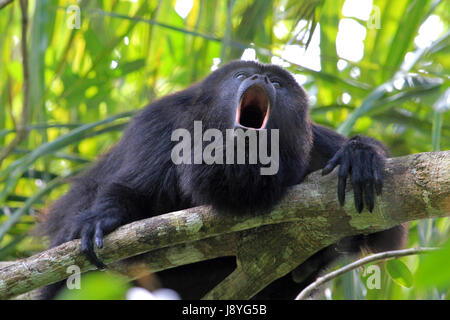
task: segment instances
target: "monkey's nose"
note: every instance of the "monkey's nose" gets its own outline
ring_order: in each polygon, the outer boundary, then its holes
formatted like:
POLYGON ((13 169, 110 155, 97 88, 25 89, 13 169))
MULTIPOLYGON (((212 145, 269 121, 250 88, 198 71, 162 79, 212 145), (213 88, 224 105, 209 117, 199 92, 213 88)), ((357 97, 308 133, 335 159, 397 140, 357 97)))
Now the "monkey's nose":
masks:
POLYGON ((266 75, 262 75, 256 74, 254 75, 249 79, 254 81, 259 79, 264 81, 267 84, 269 84, 269 80, 267 76, 266 75))

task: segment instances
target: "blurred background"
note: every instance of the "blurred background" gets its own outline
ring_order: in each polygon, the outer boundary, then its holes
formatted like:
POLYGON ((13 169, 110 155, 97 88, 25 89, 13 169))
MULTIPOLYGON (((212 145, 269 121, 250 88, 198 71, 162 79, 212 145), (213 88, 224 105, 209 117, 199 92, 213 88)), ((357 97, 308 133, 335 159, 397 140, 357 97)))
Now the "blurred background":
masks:
MULTIPOLYGON (((386 144, 394 156, 450 149, 450 0, 247 0, 166 0, 160 1, 30 0, 26 9, 28 18, 25 51, 21 4, 22 0, 0 0, 0 261, 15 260, 45 249, 46 244, 28 236, 36 221, 36 214, 68 189, 64 179, 77 173, 118 140, 125 125, 133 114, 152 100, 190 85, 225 63, 235 59, 256 60, 281 66, 290 71, 309 94, 311 119, 349 136, 359 133, 377 138, 386 144)), ((348 273, 330 284, 326 299, 437 299, 450 297, 450 249, 436 259, 414 256, 381 266, 381 289, 371 289, 366 286, 367 272, 348 273), (445 275, 436 281, 432 274, 445 275)), ((409 247, 441 245, 450 237, 450 221, 443 219, 415 222, 410 225, 409 247)))

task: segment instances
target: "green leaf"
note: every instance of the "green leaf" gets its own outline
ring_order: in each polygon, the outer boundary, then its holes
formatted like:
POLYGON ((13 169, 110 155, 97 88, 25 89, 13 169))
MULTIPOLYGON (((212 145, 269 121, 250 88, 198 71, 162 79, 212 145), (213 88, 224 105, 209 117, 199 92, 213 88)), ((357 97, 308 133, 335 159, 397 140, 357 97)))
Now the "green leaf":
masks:
POLYGON ((389 275, 392 279, 393 281, 402 286, 407 288, 411 288, 414 282, 412 274, 408 267, 401 261, 399 260, 388 260, 386 264, 386 271, 387 269, 389 275))
MULTIPOLYGON (((392 76, 402 63, 406 54, 410 48, 419 28, 427 14, 429 8, 432 2, 428 0, 412 0, 408 5, 397 28, 395 36, 392 40, 386 60, 384 65, 390 67, 384 69, 384 74, 392 76)), ((389 79, 389 76, 384 77, 389 79)))
POLYGON ((440 288, 448 288, 450 285, 450 241, 448 241, 446 245, 440 250, 431 253, 424 256, 418 270, 416 274, 416 285, 421 288, 428 289, 432 286, 436 286, 440 288))

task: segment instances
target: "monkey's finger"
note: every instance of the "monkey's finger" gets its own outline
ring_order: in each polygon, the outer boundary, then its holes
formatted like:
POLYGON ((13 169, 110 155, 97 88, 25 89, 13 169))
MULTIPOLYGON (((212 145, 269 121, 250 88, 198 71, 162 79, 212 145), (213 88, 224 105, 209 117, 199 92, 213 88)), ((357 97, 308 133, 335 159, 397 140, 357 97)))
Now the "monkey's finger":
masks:
POLYGON ((103 240, 104 234, 107 234, 114 230, 122 224, 122 222, 118 217, 113 215, 112 217, 110 216, 104 218, 98 221, 96 225, 95 236, 94 236, 96 244, 98 248, 102 248, 103 246, 103 240))
POLYGON ((345 202, 345 195, 347 178, 349 174, 350 168, 350 162, 348 158, 344 157, 340 166, 338 176, 338 199, 341 206, 343 206, 345 202))
POLYGON ((364 185, 364 189, 365 203, 369 212, 372 212, 374 207, 374 192, 373 188, 374 188, 372 180, 366 180, 365 184, 364 185))
POLYGON ((358 213, 361 213, 363 209, 364 205, 363 206, 362 187, 360 183, 355 183, 354 185, 353 183, 354 193, 354 197, 355 207, 358 213))
POLYGON ((369 181, 368 183, 367 181, 364 187, 365 203, 369 212, 373 212, 374 206, 374 198, 373 183, 369 181))
POLYGON ((82 229, 81 236, 81 251, 93 265, 100 269, 104 269, 107 267, 106 266, 103 262, 99 260, 94 251, 93 246, 93 240, 92 240, 94 232, 94 228, 92 224, 88 224, 82 229))
POLYGON ((378 157, 374 157, 373 166, 373 172, 374 182, 376 193, 379 197, 382 193, 383 183, 383 170, 384 166, 382 160, 378 159, 378 157))
POLYGON ((335 154, 328 162, 326 166, 324 167, 322 171, 322 175, 326 175, 330 173, 339 163, 340 165, 342 154, 343 156, 344 149, 339 149, 335 154))
POLYGON ((372 153, 368 152, 363 152, 361 156, 362 164, 361 171, 362 169, 362 176, 364 196, 364 201, 367 208, 369 212, 373 212, 375 198, 374 189, 373 163, 374 157, 372 153))
POLYGON ((364 204, 363 203, 363 180, 362 155, 359 151, 357 155, 356 153, 356 157, 358 160, 354 166, 352 166, 352 182, 354 193, 354 200, 356 209, 358 213, 361 213, 363 209, 364 204))
POLYGON ((97 222, 95 232, 95 237, 94 235, 95 241, 97 248, 102 248, 103 246, 103 233, 102 224, 102 220, 101 220, 97 222))

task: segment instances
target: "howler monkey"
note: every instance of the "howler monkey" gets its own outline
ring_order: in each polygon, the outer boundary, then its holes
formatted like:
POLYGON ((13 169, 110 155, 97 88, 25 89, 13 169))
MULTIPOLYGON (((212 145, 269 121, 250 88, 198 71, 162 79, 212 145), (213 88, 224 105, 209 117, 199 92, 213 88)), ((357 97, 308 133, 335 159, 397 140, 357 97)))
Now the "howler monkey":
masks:
MULTIPOLYGON (((105 267, 94 253, 93 246, 102 247, 103 236, 120 226, 137 220, 203 204, 211 205, 223 214, 256 213, 268 210, 282 198, 289 186, 301 183, 307 174, 321 168, 326 175, 338 166, 338 202, 344 203, 347 176, 353 187, 355 206, 359 213, 365 208, 372 212, 376 194, 380 194, 383 182, 382 171, 387 152, 382 144, 368 137, 358 136, 349 139, 329 129, 311 122, 308 115, 308 99, 304 91, 289 73, 280 67, 247 61, 235 61, 216 70, 203 80, 182 91, 169 95, 151 103, 132 119, 118 144, 83 173, 74 179, 71 189, 50 207, 48 219, 41 226, 45 234, 51 238, 51 248, 76 238, 81 238, 81 251, 99 268, 105 267), (226 134, 230 129, 246 133, 268 132, 266 148, 276 153, 272 172, 263 175, 262 169, 269 165, 258 158, 256 162, 250 162, 251 152, 261 151, 261 144, 252 150, 250 137, 243 144, 248 153, 238 162, 239 145, 227 145, 235 136, 226 134), (209 129, 215 130, 209 138, 220 144, 209 156, 217 161, 213 162, 197 157, 195 148, 204 147, 208 138, 196 143, 196 126, 205 132, 209 129), (192 138, 175 153, 178 144, 176 129, 180 134, 189 133, 192 138), (217 134, 223 134, 222 145, 217 134)), ((357 253, 363 246, 373 251, 383 250, 402 246, 405 230, 400 226, 383 232, 346 238, 337 244, 321 250, 295 270, 294 274, 299 283, 294 282, 291 274, 274 283, 258 294, 256 298, 293 298, 305 284, 313 280, 321 270, 343 253, 357 253)), ((163 284, 174 287, 184 298, 199 298, 221 280, 219 275, 229 261, 213 260, 160 272, 163 284), (205 288, 201 288, 200 283, 204 284, 207 269, 210 276, 205 288), (187 278, 198 280, 189 287, 187 278)), ((49 298, 57 286, 49 286, 43 296, 49 298)), ((263 137, 259 134, 256 141, 261 142, 263 137)))

